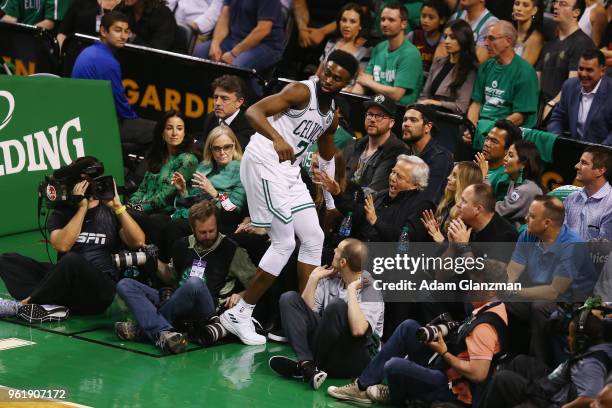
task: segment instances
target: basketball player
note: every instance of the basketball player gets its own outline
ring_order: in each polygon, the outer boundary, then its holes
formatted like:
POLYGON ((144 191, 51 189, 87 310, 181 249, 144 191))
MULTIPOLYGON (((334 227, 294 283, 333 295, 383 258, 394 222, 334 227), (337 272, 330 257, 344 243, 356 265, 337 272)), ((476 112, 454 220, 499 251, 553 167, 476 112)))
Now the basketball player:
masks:
POLYGON ((287 85, 281 92, 262 99, 247 110, 246 115, 251 125, 256 131, 247 146, 241 162, 240 179, 245 188, 252 226, 268 228, 271 245, 261 260, 253 281, 238 304, 221 315, 221 323, 244 343, 250 345, 265 344, 266 338, 256 333, 251 316, 256 303, 278 276, 293 252, 296 244, 296 235, 300 244, 298 258, 298 276, 302 289, 314 267, 320 266, 324 235, 319 225, 318 218, 313 201, 300 175, 300 165, 310 145, 318 141, 320 169, 333 177, 335 172, 334 159, 335 148, 333 137, 338 122, 333 99, 353 78, 358 68, 358 63, 352 55, 337 49, 329 55, 324 69, 317 79, 311 79, 287 85))

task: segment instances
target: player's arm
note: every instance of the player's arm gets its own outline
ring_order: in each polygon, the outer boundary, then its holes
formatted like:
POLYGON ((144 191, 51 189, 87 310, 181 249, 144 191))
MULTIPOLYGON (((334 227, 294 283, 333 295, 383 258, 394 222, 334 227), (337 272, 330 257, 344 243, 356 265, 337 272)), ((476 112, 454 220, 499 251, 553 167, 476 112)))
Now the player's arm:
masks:
POLYGON ((332 161, 336 152, 336 147, 334 141, 334 136, 338 126, 339 120, 337 113, 336 113, 333 120, 331 125, 321 137, 317 141, 319 153, 320 157, 327 161, 332 161))
POLYGON ((279 161, 294 160, 294 154, 293 149, 271 125, 266 118, 281 113, 292 107, 300 109, 305 108, 310 98, 310 92, 307 86, 299 83, 293 83, 288 85, 279 93, 267 97, 261 100, 247 109, 245 116, 253 128, 260 134, 269 139, 274 143, 274 147, 279 156, 279 161))

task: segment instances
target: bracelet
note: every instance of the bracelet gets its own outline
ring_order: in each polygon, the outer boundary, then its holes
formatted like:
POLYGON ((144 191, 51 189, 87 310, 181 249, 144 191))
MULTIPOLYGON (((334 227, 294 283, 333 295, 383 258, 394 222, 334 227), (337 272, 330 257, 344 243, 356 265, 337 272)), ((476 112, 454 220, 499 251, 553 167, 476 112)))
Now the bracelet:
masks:
POLYGON ((556 104, 554 103, 551 102, 553 101, 548 101, 546 105, 552 108, 554 108, 556 104))
POLYGON ((114 210, 115 215, 119 216, 127 211, 127 209, 125 205, 123 205, 117 209, 114 210))

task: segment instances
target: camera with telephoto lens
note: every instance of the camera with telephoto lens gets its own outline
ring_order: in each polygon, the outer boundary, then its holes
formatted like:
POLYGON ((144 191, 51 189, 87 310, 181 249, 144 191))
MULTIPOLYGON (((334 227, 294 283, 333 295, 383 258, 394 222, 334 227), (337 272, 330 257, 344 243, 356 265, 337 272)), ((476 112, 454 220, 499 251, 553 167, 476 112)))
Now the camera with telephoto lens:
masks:
POLYGON ((451 320, 451 316, 447 313, 443 313, 434 319, 428 324, 417 329, 416 334, 417 340, 422 343, 429 343, 435 340, 439 337, 446 337, 450 333, 458 329, 461 323, 451 320))
POLYGON ((92 156, 86 156, 77 159, 69 165, 61 167, 45 178, 39 185, 38 191, 39 201, 44 200, 46 208, 53 208, 60 203, 78 203, 83 197, 73 195, 72 191, 75 185, 84 180, 88 181, 89 185, 84 195, 87 198, 93 198, 104 201, 112 200, 115 194, 114 181, 112 175, 104 176, 104 164, 92 156))
POLYGON ((157 246, 150 244, 144 246, 137 251, 123 251, 112 255, 113 262, 117 268, 121 271, 131 267, 150 265, 157 265, 158 250, 157 246))

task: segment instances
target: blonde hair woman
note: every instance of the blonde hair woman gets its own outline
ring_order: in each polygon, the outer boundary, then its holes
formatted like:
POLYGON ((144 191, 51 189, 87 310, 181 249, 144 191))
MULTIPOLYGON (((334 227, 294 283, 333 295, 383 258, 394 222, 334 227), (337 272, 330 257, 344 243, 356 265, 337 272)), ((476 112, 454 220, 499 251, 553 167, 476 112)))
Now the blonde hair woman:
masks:
POLYGON ((442 242, 445 240, 444 236, 449 222, 457 217, 456 203, 460 200, 461 195, 465 189, 470 185, 484 182, 480 168, 475 162, 463 161, 455 164, 454 168, 448 177, 444 195, 436 210, 435 214, 430 210, 424 211, 422 221, 426 228, 429 234, 435 242, 442 242))

